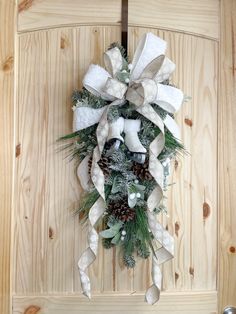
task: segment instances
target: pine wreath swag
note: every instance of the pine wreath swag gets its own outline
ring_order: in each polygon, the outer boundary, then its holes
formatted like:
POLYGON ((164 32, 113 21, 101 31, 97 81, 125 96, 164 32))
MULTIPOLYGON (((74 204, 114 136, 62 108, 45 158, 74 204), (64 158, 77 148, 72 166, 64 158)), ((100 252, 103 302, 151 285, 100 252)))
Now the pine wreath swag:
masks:
POLYGON ((122 251, 124 264, 130 268, 135 267, 135 258, 140 257, 145 259, 152 255, 152 279, 153 283, 146 293, 146 301, 151 304, 156 303, 159 299, 161 287, 161 272, 159 266, 173 257, 174 250, 173 239, 158 221, 158 214, 165 209, 163 191, 168 187, 167 180, 171 160, 185 151, 179 139, 179 131, 173 115, 180 107, 184 100, 183 92, 170 84, 170 76, 175 69, 175 64, 165 57, 166 42, 152 33, 146 33, 140 40, 131 63, 129 63, 124 48, 117 43, 112 44, 104 54, 104 62, 106 70, 98 65, 91 64, 83 80, 83 90, 73 92, 73 133, 61 138, 65 140, 73 138, 72 149, 72 157, 78 157, 80 163, 76 173, 85 192, 79 212, 89 224, 88 247, 83 253, 79 260, 78 265, 83 293, 90 298, 91 294, 90 280, 86 272, 89 265, 96 259, 99 235, 102 239, 103 246, 108 249, 114 246, 119 246, 122 251), (98 232, 96 228, 98 224, 103 226, 103 231, 98 232))

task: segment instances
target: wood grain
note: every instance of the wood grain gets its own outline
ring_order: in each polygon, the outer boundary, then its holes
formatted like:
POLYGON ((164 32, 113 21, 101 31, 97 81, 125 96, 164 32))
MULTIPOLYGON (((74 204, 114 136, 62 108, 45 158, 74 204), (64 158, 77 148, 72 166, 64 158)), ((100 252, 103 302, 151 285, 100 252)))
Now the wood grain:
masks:
MULTIPOLYGON (((192 96, 191 100, 183 105, 177 116, 182 135, 182 140, 189 154, 183 157, 177 158, 173 175, 170 179, 170 183, 175 183, 170 189, 167 195, 168 199, 167 205, 170 217, 162 217, 163 225, 168 227, 169 232, 175 236, 175 259, 164 266, 163 286, 164 290, 216 290, 217 244, 217 168, 217 100, 218 42, 194 36, 166 31, 159 31, 148 28, 130 28, 129 36, 130 52, 132 54, 141 35, 150 31, 165 39, 168 44, 167 55, 177 64, 173 79, 173 83, 179 86, 186 94, 192 96), (208 216, 204 217, 203 206, 207 203, 211 211, 208 216), (191 125, 185 123, 186 118, 191 121, 191 125)), ((138 276, 134 278, 134 291, 139 291, 150 284, 150 277, 148 276, 146 262, 140 262, 135 272, 138 276)))
POLYGON ((12 200, 13 166, 14 151, 13 144, 13 119, 14 107, 13 103, 14 93, 14 0, 2 0, 0 3, 0 84, 0 139, 1 146, 0 151, 0 219, 0 314, 9 314, 11 311, 11 293, 10 272, 11 263, 10 259, 11 253, 11 214, 12 208, 11 204, 12 200))
POLYGON ((218 139, 219 147, 219 183, 218 187, 219 195, 219 271, 218 275, 219 289, 219 311, 222 312, 223 308, 229 305, 236 306, 236 231, 235 227, 236 223, 236 196, 235 192, 236 188, 236 168, 235 164, 236 150, 235 134, 236 130, 236 64, 236 23, 235 19, 236 13, 236 2, 232 0, 227 1, 221 0, 221 26, 220 55, 220 73, 219 96, 219 135, 218 139))
POLYGON ((74 314, 82 314, 86 313, 93 314, 100 314, 107 313, 118 314, 122 313, 127 314, 143 314, 156 313, 163 314, 168 313, 183 314, 216 314, 217 304, 217 294, 214 292, 203 291, 205 292, 193 293, 163 293, 160 302, 154 306, 147 305, 143 300, 143 295, 134 295, 130 296, 126 295, 115 295, 94 296, 92 300, 90 301, 80 296, 47 296, 43 297, 37 296, 30 296, 14 297, 14 309, 13 314, 27 314, 24 309, 35 306, 40 309, 39 313, 48 314, 65 314, 69 313, 74 314))
POLYGON ((18 5, 18 32, 47 28, 58 27, 75 24, 84 24, 88 25, 109 24, 119 24, 121 20, 121 0, 100 0, 99 3, 95 0, 56 0, 19 0, 18 5))
POLYGON ((219 0, 197 0, 199 1, 191 0, 149 0, 144 3, 143 0, 129 0, 129 22, 130 26, 138 26, 158 28, 188 33, 192 33, 202 37, 209 37, 215 39, 219 39, 219 0))

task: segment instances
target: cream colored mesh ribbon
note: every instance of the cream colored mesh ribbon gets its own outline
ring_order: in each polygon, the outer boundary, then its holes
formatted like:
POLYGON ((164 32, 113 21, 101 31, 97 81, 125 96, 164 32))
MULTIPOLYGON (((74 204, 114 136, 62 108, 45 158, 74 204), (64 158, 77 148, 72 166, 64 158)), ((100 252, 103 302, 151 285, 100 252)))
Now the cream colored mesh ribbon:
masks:
MULTIPOLYGON (((75 109, 73 127, 75 131, 83 129, 98 122, 97 132, 97 145, 93 152, 91 175, 92 182, 99 193, 100 197, 90 210, 89 215, 89 222, 90 228, 88 238, 88 248, 84 251, 78 263, 83 293, 90 298, 91 294, 90 280, 86 272, 88 267, 95 259, 97 254, 98 240, 98 235, 95 228, 97 222, 103 214, 105 210, 104 176, 102 171, 98 164, 101 157, 104 146, 108 136, 109 126, 107 119, 107 115, 108 111, 111 106, 120 106, 127 100, 136 105, 136 110, 153 123, 160 129, 160 133, 151 143, 149 149, 149 171, 156 181, 157 185, 148 198, 147 202, 149 227, 154 237, 158 248, 152 258, 152 276, 153 284, 148 289, 146 293, 146 301, 150 304, 156 303, 159 299, 160 294, 162 277, 159 265, 165 262, 173 257, 174 245, 173 239, 157 220, 153 211, 161 202, 163 195, 163 167, 158 157, 164 147, 164 132, 165 126, 175 137, 179 138, 178 126, 170 115, 167 115, 163 121, 150 104, 155 103, 173 115, 180 107, 183 101, 183 95, 182 91, 174 87, 160 84, 163 80, 167 80, 176 67, 164 54, 166 49, 166 42, 151 33, 147 33, 141 38, 133 58, 132 69, 128 86, 116 79, 116 73, 122 69, 122 57, 118 48, 114 48, 105 52, 104 59, 107 71, 98 65, 91 65, 88 70, 84 78, 83 83, 84 87, 95 95, 112 102, 110 104, 99 109, 93 109, 89 107, 80 106, 75 109)), ((87 160, 84 158, 77 171, 80 181, 83 182, 83 187, 89 189, 89 177, 85 174, 87 160)))

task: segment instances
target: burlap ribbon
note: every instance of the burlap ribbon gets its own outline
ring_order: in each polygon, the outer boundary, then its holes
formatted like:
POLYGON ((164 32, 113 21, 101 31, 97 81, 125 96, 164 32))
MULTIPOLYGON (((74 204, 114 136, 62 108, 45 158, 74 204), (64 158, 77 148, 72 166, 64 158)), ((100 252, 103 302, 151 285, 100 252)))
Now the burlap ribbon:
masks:
MULTIPOLYGON (((166 48, 166 42, 151 33, 147 33, 141 39, 135 52, 130 75, 130 80, 128 85, 118 80, 116 75, 122 70, 123 60, 119 48, 113 48, 104 53, 104 61, 106 70, 97 65, 90 65, 83 81, 84 87, 93 94, 111 102, 112 103, 99 109, 93 109, 89 107, 80 106, 75 109, 73 127, 75 131, 81 130, 98 122, 97 133, 97 145, 93 153, 91 172, 92 181, 100 196, 98 200, 92 207, 89 214, 89 220, 90 228, 88 240, 89 246, 82 255, 78 263, 81 279, 82 288, 85 295, 89 297, 91 295, 89 278, 86 274, 86 269, 96 258, 98 242, 98 235, 94 226, 105 210, 104 179, 104 175, 98 164, 108 135, 109 127, 107 116, 108 111, 111 106, 118 106, 123 104, 127 100, 134 104, 137 111, 157 126, 161 132, 153 141, 150 145, 149 150, 149 170, 156 181, 157 185, 148 198, 147 202, 149 227, 153 235, 157 245, 157 250, 153 256, 152 277, 153 283, 146 293, 146 299, 149 304, 155 304, 159 299, 161 287, 161 273, 159 265, 173 257, 173 249, 174 251, 173 239, 165 229, 157 221, 153 209, 159 206, 163 196, 163 167, 158 157, 164 147, 164 126, 166 126, 173 135, 178 138, 179 136, 178 126, 169 114, 163 121, 150 104, 153 102, 171 114, 175 113, 180 107, 183 101, 183 92, 176 88, 168 85, 159 84, 169 78, 170 74, 174 71, 175 65, 164 55, 166 48)), ((84 187, 88 187, 88 179, 84 173, 85 160, 79 167, 77 172, 81 182, 85 180, 84 187)))

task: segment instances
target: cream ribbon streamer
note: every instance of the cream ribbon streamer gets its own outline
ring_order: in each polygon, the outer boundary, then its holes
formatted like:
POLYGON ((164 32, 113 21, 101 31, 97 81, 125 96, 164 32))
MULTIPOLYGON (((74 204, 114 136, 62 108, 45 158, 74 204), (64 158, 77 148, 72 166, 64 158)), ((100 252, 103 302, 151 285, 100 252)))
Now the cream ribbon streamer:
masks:
POLYGON ((83 294, 89 298, 91 298, 91 286, 89 277, 86 273, 86 269, 88 268, 91 263, 93 263, 96 258, 98 247, 98 235, 96 231, 95 226, 97 222, 103 214, 106 208, 105 203, 102 197, 100 197, 91 208, 89 213, 89 217, 90 229, 88 236, 88 242, 89 246, 88 247, 83 253, 80 258, 78 262, 78 266, 80 275, 82 290, 83 290, 83 294))
MULTIPOLYGON (((88 236, 88 242, 89 246, 83 253, 78 262, 78 265, 83 293, 83 294, 89 298, 91 298, 91 286, 89 276, 85 273, 90 264, 93 263, 96 258, 97 254, 98 242, 99 238, 95 228, 95 226, 98 221, 102 216, 106 208, 104 186, 104 175, 101 169, 98 164, 108 135, 108 128, 107 113, 110 107, 116 105, 121 105, 124 101, 118 100, 111 103, 104 111, 97 128, 97 141, 98 145, 94 148, 92 161, 91 174, 93 183, 100 195, 100 197, 91 208, 89 212, 89 226, 90 230, 88 236)), ((81 164, 78 168, 77 173, 80 179, 80 182, 87 182, 81 185, 87 187, 88 185, 87 178, 83 170, 87 161, 88 161, 86 156, 81 164)))
MULTIPOLYGON (((155 124, 161 131, 159 135, 154 139, 149 148, 149 170, 156 181, 157 185, 148 198, 147 202, 149 227, 153 235, 158 247, 152 259, 152 275, 153 283, 146 293, 146 299, 149 304, 154 304, 159 300, 161 285, 161 273, 159 265, 173 257, 173 239, 169 234, 156 219, 153 211, 161 202, 163 195, 162 184, 163 186, 163 167, 158 157, 164 147, 164 127, 168 128, 175 137, 179 138, 178 126, 170 115, 167 115, 163 121, 150 104, 155 103, 162 108, 171 114, 175 113, 180 107, 183 101, 183 95, 182 91, 172 86, 159 84, 170 77, 176 66, 164 55, 166 48, 166 42, 151 33, 147 33, 141 38, 134 55, 130 77, 130 81, 128 86, 116 78, 117 73, 122 69, 123 60, 120 52, 118 48, 114 48, 107 51, 104 55, 104 61, 107 71, 98 65, 90 65, 90 66, 83 80, 84 87, 93 94, 111 102, 112 103, 99 109, 95 109, 83 106, 79 106, 75 109, 73 125, 74 131, 81 130, 98 122, 97 132, 96 130, 98 144, 94 150, 91 171, 91 178, 94 185, 100 195, 99 199, 90 210, 89 215, 90 232, 89 233, 89 247, 82 255, 78 263, 81 279, 82 288, 85 295, 90 296, 90 282, 88 277, 85 272, 87 268, 96 258, 98 242, 98 236, 94 226, 105 210, 104 175, 98 164, 108 135, 109 125, 107 119, 107 114, 110 107, 122 105, 127 100, 136 105, 136 111, 141 114, 155 124)), ((83 160, 77 171, 81 183, 85 178, 81 169, 87 160, 83 160)), ((89 187, 87 177, 85 187, 89 187)))

